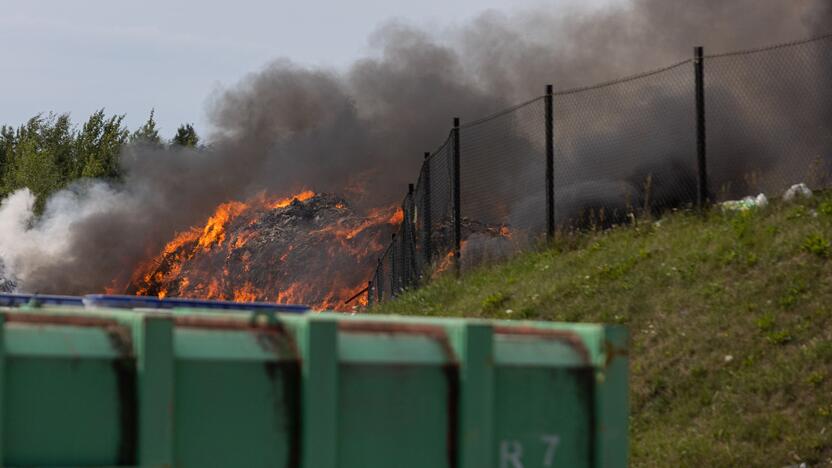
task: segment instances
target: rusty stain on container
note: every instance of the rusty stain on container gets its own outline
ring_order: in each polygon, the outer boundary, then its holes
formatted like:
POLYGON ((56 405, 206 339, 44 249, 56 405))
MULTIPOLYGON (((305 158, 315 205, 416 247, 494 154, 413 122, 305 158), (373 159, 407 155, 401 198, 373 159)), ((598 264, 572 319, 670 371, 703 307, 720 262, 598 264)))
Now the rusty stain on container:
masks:
POLYGON ((136 464, 136 457, 138 442, 137 425, 138 419, 137 410, 138 406, 135 358, 123 356, 113 361, 113 368, 116 373, 119 408, 120 430, 118 446, 119 456, 119 464, 129 466, 136 464))
POLYGON ((440 346, 449 362, 456 362, 456 356, 448 339, 447 333, 441 326, 413 324, 352 321, 340 321, 338 325, 339 330, 347 332, 383 334, 404 334, 421 335, 434 339, 440 346))
POLYGON ((237 319, 226 317, 209 317, 187 316, 178 316, 173 318, 175 325, 183 327, 225 330, 271 330, 281 334, 286 334, 284 327, 278 323, 258 323, 257 321, 237 319))
POLYGON ((91 327, 97 327, 118 326, 118 322, 113 319, 75 315, 52 315, 28 313, 19 313, 9 314, 5 314, 5 323, 11 323, 57 325, 65 325, 91 327))
POLYGON ((301 377, 299 360, 291 361, 276 362, 270 361, 264 364, 265 371, 270 381, 274 384, 279 374, 282 374, 281 384, 283 396, 282 400, 274 399, 274 408, 275 414, 286 413, 289 423, 287 430, 289 440, 288 467, 299 468, 301 459, 300 420, 300 395, 298 390, 301 377))
POLYGON ((561 341, 569 346, 579 354, 584 362, 588 364, 591 362, 590 354, 583 341, 576 333, 567 331, 523 326, 496 326, 493 328, 495 333, 505 335, 517 335, 534 337, 561 341))
POLYGON ((245 331, 254 333, 258 344, 266 351, 271 352, 282 350, 296 357, 300 354, 293 338, 280 323, 259 323, 255 321, 234 319, 225 317, 214 317, 180 316, 173 319, 175 325, 184 328, 192 328, 221 331, 245 331))
POLYGON ((612 360, 618 357, 629 358, 629 350, 625 347, 619 347, 608 341, 604 341, 604 347, 606 358, 605 363, 605 367, 607 367, 611 364, 612 360))

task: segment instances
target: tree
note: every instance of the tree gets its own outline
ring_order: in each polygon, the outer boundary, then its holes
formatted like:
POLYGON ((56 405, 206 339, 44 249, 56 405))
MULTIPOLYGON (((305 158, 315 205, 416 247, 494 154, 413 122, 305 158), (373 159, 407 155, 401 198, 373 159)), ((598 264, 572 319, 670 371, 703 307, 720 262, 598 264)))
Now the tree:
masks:
POLYGON ((0 128, 0 198, 8 193, 6 186, 7 175, 10 169, 15 142, 15 133, 13 128, 5 125, 0 128))
POLYGON ((124 145, 128 139, 129 133, 127 129, 122 127, 123 115, 106 117, 102 108, 93 114, 83 126, 76 140, 76 149, 78 156, 78 163, 74 176, 79 177, 117 179, 121 176, 121 170, 119 162, 119 156, 124 145))
POLYGON ((72 180, 71 174, 73 169, 76 165, 75 140, 75 133, 69 114, 61 114, 59 115, 49 114, 43 123, 40 129, 42 149, 44 153, 48 153, 58 167, 61 188, 72 180))
POLYGON ((11 154, 11 165, 8 169, 4 181, 4 190, 9 192, 26 187, 37 197, 35 208, 37 212, 42 211, 48 196, 63 185, 63 179, 56 153, 50 146, 49 137, 54 137, 60 130, 55 130, 56 122, 53 115, 45 118, 38 114, 17 130, 15 137, 15 142, 11 154))
POLYGON ((177 132, 172 141, 172 144, 190 148, 196 148, 199 142, 199 138, 193 126, 188 123, 180 126, 177 130, 177 132))
POLYGON ((146 123, 134 132, 130 137, 130 143, 151 147, 157 149, 163 147, 163 143, 158 131, 154 117, 155 109, 151 109, 149 118, 146 123))

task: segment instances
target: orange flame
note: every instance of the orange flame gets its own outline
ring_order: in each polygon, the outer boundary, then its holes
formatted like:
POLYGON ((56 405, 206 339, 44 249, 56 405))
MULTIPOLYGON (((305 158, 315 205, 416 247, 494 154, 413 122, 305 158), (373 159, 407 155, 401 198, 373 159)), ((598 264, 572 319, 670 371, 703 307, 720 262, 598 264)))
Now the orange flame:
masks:
POLYGON ((309 190, 305 190, 292 196, 280 199, 268 205, 271 209, 277 209, 284 208, 288 206, 294 201, 304 202, 314 197, 317 194, 314 192, 309 190))
POLYGON ((234 291, 233 300, 239 302, 253 302, 257 300, 258 294, 256 290, 251 284, 247 282, 239 289, 234 291))
POLYGON ((404 219, 404 214, 402 210, 401 209, 397 209, 395 213, 389 218, 388 223, 391 224, 400 224, 404 219))
POLYGON ((198 242, 199 246, 208 249, 214 244, 221 245, 225 239, 225 234, 226 228, 231 218, 235 217, 248 208, 245 204, 238 202, 230 202, 219 205, 214 215, 210 217, 203 230, 198 242))

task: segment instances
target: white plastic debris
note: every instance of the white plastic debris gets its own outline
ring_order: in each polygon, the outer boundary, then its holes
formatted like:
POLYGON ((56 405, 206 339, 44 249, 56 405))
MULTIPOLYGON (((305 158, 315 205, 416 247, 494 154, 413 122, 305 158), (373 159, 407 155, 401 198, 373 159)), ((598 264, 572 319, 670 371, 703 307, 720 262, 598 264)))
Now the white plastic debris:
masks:
POLYGON ((765 194, 761 193, 759 194, 758 194, 755 200, 757 207, 762 208, 766 207, 768 204, 768 200, 765 194))
POLYGON ((746 211, 757 208, 765 208, 768 204, 768 200, 764 193, 760 193, 756 197, 748 196, 740 200, 734 200, 723 202, 721 205, 722 209, 728 211, 746 211))
POLYGON ((812 192, 805 183, 800 183, 791 186, 783 195, 783 201, 790 202, 794 200, 799 197, 806 198, 812 198, 812 192))

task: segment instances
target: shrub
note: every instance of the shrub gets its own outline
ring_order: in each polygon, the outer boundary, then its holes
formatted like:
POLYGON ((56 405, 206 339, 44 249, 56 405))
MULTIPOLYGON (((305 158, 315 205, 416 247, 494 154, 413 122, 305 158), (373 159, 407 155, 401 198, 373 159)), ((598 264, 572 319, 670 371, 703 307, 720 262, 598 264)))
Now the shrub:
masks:
POLYGON ((823 234, 817 233, 812 233, 804 241, 802 246, 803 250, 821 258, 828 258, 832 253, 832 245, 829 240, 824 237, 823 234))

